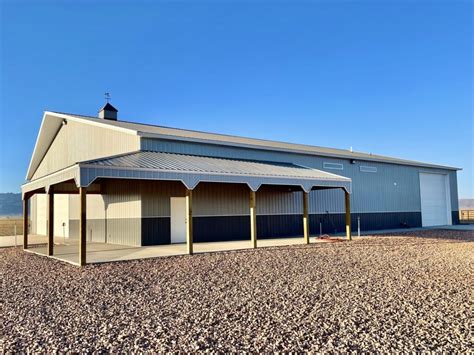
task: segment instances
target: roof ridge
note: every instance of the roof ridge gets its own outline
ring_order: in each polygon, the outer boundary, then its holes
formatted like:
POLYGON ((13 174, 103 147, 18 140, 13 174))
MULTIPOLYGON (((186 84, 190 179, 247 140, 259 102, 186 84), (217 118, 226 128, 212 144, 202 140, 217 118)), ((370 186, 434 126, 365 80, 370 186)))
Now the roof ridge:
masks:
MULTIPOLYGON (((369 153, 356 151, 352 151, 341 148, 327 147, 316 145, 301 143, 296 143, 287 141, 279 140, 274 140, 244 136, 234 135, 236 134, 219 133, 207 131, 196 130, 185 128, 174 127, 154 124, 149 123, 135 122, 121 119, 117 121, 107 122, 102 122, 104 123, 112 125, 117 122, 153 127, 174 130, 213 135, 243 139, 247 139, 271 143, 276 143, 292 145, 302 146, 310 148, 316 148, 323 149, 336 150, 347 153, 354 153, 372 155, 372 153, 369 153)), ((63 112, 55 111, 48 111, 54 113, 75 116, 97 119, 99 118, 95 116, 63 112)))
POLYGON ((48 111, 53 113, 71 116, 76 118, 93 119, 107 126, 131 130, 145 134, 149 134, 151 139, 154 136, 165 136, 164 139, 175 139, 180 140, 199 141, 210 144, 234 146, 246 146, 251 148, 294 152, 301 154, 306 154, 338 159, 350 159, 374 162, 403 165, 434 168, 452 170, 461 170, 460 168, 434 163, 430 163, 407 159, 356 151, 298 143, 240 136, 220 133, 216 133, 187 129, 136 122, 122 120, 114 121, 101 120, 94 116, 85 115, 55 111, 48 111), (146 127, 183 132, 181 135, 171 132, 154 132, 151 130, 146 131, 146 127), (225 140, 225 138, 232 138, 232 140, 225 140), (139 127, 128 126, 126 125, 135 125, 139 127), (204 135, 200 137, 195 134, 204 135), (186 131, 189 135, 184 134, 186 131))

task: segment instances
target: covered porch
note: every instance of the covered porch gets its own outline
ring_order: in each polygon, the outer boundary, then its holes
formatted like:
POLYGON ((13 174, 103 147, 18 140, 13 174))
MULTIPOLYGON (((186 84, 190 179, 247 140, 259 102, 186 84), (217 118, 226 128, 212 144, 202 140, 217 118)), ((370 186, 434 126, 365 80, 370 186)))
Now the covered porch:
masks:
POLYGON ((351 179, 311 168, 291 164, 238 160, 153 152, 137 152, 128 154, 79 163, 71 167, 30 182, 22 186, 24 213, 24 233, 23 240, 24 248, 28 250, 28 200, 36 193, 45 193, 47 197, 47 245, 42 249, 34 249, 38 253, 59 258, 82 266, 89 262, 98 262, 173 255, 191 254, 201 252, 255 248, 262 246, 277 246, 310 242, 309 205, 309 194, 311 190, 328 189, 344 190, 346 238, 351 240, 350 219, 350 205, 351 179), (182 244, 147 246, 119 246, 115 244, 88 242, 86 226, 87 220, 87 194, 102 194, 102 187, 112 180, 143 181, 173 181, 181 183, 185 188, 185 214, 186 242, 182 244), (241 184, 248 186, 248 199, 249 239, 245 241, 195 243, 193 236, 193 192, 200 183, 241 184), (257 192, 263 186, 288 187, 294 191, 301 193, 303 238, 258 239, 257 222, 257 213, 258 207, 257 192), (78 239, 63 245, 54 243, 54 194, 77 194, 79 214, 78 239))

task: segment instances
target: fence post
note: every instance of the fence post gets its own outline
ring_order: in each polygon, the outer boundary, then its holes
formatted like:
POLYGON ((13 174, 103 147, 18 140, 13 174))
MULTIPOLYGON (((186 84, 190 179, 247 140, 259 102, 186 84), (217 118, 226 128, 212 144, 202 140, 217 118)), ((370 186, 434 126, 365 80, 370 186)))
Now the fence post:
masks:
POLYGON ((15 221, 14 228, 15 243, 15 247, 17 247, 17 232, 16 223, 15 221))
POLYGON ((357 217, 358 227, 358 237, 360 237, 360 216, 357 217))

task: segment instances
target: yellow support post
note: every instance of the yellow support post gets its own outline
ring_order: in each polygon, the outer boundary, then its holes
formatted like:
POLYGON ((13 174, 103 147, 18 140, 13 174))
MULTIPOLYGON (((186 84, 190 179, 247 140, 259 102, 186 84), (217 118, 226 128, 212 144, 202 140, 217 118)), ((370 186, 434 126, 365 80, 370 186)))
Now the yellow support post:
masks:
POLYGON ((80 186, 79 191, 80 209, 79 232, 79 262, 80 266, 86 265, 86 239, 87 229, 86 231, 87 223, 87 215, 86 208, 87 210, 86 198, 87 194, 86 193, 86 188, 80 186))
POLYGON ((346 238, 349 242, 350 241, 352 240, 351 231, 351 221, 350 202, 350 194, 346 191, 344 189, 345 195, 345 210, 346 208, 345 214, 346 234, 346 238))
POLYGON ((251 247, 253 248, 257 248, 257 228, 256 207, 256 192, 251 190, 250 193, 250 216, 251 238, 251 247))
POLYGON ((48 256, 52 256, 54 252, 54 196, 53 189, 51 186, 47 194, 48 201, 47 199, 48 219, 48 231, 47 229, 48 237, 47 252, 48 256))
POLYGON ((303 192, 303 223, 304 239, 304 243, 309 245, 310 241, 309 220, 309 193, 304 191, 303 192))
POLYGON ((192 190, 187 189, 186 194, 186 230, 187 252, 190 255, 194 254, 193 253, 193 228, 192 201, 192 190))
POLYGON ((28 249, 28 220, 29 210, 28 212, 29 207, 28 203, 29 199, 29 197, 26 193, 23 198, 23 249, 28 249))

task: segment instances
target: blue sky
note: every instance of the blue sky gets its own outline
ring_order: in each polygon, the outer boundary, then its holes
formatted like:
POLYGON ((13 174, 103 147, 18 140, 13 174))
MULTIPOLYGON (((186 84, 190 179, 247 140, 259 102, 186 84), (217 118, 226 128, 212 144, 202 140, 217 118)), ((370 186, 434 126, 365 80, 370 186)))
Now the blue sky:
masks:
POLYGON ((24 178, 44 109, 95 115, 103 100, 103 93, 109 91, 121 118, 170 126, 349 149, 436 163, 463 167, 458 176, 460 197, 474 197, 473 176, 473 5, 470 1, 138 1, 41 1, 1 0, 0 152, 0 192, 18 191, 24 178))

